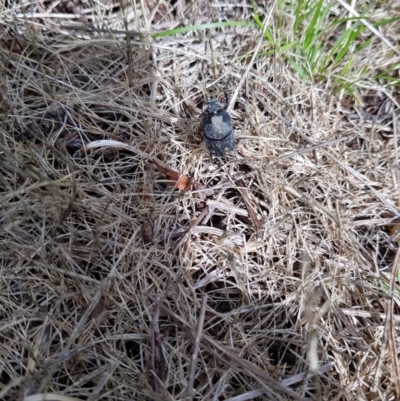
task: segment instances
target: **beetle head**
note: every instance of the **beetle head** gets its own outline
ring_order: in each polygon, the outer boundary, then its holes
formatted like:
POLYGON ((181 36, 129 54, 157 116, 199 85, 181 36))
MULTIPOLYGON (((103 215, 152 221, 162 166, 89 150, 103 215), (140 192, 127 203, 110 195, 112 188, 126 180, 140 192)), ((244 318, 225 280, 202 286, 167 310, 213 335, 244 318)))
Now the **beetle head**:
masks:
POLYGON ((225 109, 219 101, 214 99, 213 99, 206 101, 205 112, 205 113, 210 114, 215 114, 225 109))

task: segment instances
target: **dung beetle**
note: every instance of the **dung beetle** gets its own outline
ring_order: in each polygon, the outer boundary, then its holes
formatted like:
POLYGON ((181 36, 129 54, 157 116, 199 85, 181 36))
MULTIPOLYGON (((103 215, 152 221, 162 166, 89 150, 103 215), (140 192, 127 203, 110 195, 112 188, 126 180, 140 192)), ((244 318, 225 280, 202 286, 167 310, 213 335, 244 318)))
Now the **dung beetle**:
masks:
POLYGON ((229 103, 228 95, 225 92, 226 104, 224 107, 218 100, 211 99, 206 102, 205 111, 204 111, 201 125, 204 136, 204 141, 207 148, 210 152, 212 156, 219 157, 225 157, 227 152, 234 150, 234 132, 231 118, 229 114, 226 110, 229 103))

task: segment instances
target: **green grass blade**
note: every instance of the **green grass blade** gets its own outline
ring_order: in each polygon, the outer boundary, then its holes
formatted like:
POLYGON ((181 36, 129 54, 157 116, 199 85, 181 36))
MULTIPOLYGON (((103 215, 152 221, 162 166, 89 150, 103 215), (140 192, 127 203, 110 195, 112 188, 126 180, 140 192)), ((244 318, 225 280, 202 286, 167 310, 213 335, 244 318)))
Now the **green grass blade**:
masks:
POLYGON ((303 9, 304 0, 299 0, 297 3, 295 11, 295 19, 293 31, 295 33, 297 33, 303 18, 302 17, 301 12, 303 9))
POLYGON ((304 48, 308 49, 311 43, 314 42, 316 35, 317 37, 318 30, 318 26, 320 26, 321 22, 320 20, 321 16, 321 11, 323 0, 319 0, 317 4, 316 5, 315 11, 308 27, 305 33, 304 48))
POLYGON ((185 33, 192 31, 216 28, 230 27, 241 26, 254 27, 256 26, 252 23, 244 21, 229 21, 225 22, 218 22, 198 25, 194 25, 186 27, 177 28, 158 32, 152 35, 153 38, 158 38, 170 36, 185 33))

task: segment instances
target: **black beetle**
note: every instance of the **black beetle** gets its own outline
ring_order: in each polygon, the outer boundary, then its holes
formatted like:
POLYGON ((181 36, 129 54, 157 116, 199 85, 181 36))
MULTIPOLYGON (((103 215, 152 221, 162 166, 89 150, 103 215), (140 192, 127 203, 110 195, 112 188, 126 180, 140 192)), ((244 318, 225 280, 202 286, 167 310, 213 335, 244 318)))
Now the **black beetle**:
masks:
POLYGON ((228 96, 225 92, 226 101, 226 105, 222 106, 218 100, 212 99, 207 101, 201 124, 205 143, 212 156, 219 157, 225 157, 225 152, 234 150, 234 132, 231 118, 229 114, 226 110, 229 102, 228 96))

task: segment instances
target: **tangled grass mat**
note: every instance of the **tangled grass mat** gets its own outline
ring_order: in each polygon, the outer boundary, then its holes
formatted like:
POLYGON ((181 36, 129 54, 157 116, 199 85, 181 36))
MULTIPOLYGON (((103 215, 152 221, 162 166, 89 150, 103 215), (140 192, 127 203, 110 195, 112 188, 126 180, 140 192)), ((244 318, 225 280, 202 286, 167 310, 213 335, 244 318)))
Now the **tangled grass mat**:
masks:
MULTIPOLYGON (((397 281, 399 210, 398 135, 399 97, 396 87, 358 86, 355 98, 336 88, 331 79, 316 83, 302 79, 282 52, 254 57, 264 46, 261 33, 254 25, 239 24, 158 36, 153 33, 217 21, 250 21, 253 11, 251 3, 234 6, 180 0, 132 3, 99 1, 10 2, 0 7, 1 136, 0 141, 0 399, 25 401, 122 400, 394 400, 399 398, 399 286, 397 281), (225 158, 211 158, 203 143, 200 122, 206 99, 222 99, 228 91, 236 139, 235 151, 225 158)), ((355 55, 355 64, 370 61, 364 83, 388 60, 384 45, 378 41, 355 55)), ((260 15, 275 17, 273 5, 259 4, 260 15)))

